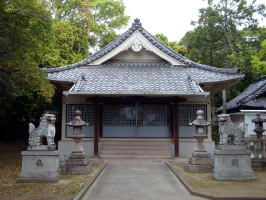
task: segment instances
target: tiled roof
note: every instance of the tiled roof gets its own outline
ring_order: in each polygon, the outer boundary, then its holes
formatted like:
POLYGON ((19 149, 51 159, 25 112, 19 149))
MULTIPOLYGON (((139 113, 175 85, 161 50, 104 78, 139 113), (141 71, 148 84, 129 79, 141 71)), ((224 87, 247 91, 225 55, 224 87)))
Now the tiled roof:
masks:
POLYGON ((71 91, 72 92, 94 94, 185 94, 204 94, 198 84, 207 81, 239 78, 239 74, 231 74, 206 70, 201 68, 197 68, 185 65, 174 66, 167 63, 110 63, 110 64, 82 66, 75 68, 66 69, 62 71, 57 71, 48 73, 48 79, 57 81, 58 80, 72 80, 75 84, 71 91))
POLYGON ((261 97, 261 95, 266 93, 266 76, 263 77, 257 80, 252 84, 248 87, 240 94, 235 98, 229 102, 227 104, 227 109, 229 110, 237 108, 242 106, 253 107, 258 107, 262 108, 262 107, 266 109, 266 99, 265 97, 261 97))
POLYGON ((123 34, 115 40, 88 58, 77 63, 65 66, 54 68, 41 68, 44 70, 48 72, 52 72, 61 71, 69 69, 73 69, 79 67, 87 65, 100 58, 107 54, 116 48, 120 45, 126 40, 137 30, 150 42, 156 47, 162 51, 169 56, 173 58, 187 66, 200 69, 204 69, 210 71, 217 72, 234 74, 239 73, 239 69, 229 69, 212 67, 207 65, 200 64, 192 61, 179 54, 168 47, 162 43, 154 37, 147 31, 143 28, 139 20, 140 19, 135 19, 133 24, 131 28, 130 28, 123 34))

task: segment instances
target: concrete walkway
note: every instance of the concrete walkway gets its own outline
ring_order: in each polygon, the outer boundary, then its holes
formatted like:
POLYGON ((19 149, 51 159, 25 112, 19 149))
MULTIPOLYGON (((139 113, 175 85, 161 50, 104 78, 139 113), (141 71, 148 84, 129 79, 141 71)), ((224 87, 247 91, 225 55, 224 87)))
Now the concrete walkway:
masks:
POLYGON ((193 196, 192 197, 164 163, 143 162, 137 163, 126 162, 126 163, 120 162, 122 163, 113 163, 109 164, 103 173, 94 184, 90 189, 84 196, 82 200, 186 200, 203 199, 193 196))

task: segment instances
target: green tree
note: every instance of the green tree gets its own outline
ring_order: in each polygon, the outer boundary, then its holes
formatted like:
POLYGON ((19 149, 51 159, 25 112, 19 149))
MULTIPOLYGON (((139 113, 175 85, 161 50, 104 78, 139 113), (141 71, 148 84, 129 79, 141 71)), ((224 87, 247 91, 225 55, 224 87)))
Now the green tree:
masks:
MULTIPOLYGON (((259 45, 263 35, 258 25, 258 18, 255 16, 265 16, 265 5, 261 4, 257 4, 255 0, 251 2, 244 0, 208 0, 208 7, 200 9, 200 14, 197 22, 193 22, 195 29, 186 33, 179 43, 185 45, 188 49, 186 56, 192 60, 205 64, 217 67, 234 68, 240 68, 246 75, 245 80, 238 83, 235 87, 230 89, 228 95, 228 100, 232 99, 242 91, 256 76, 256 74, 251 66, 251 56, 256 51, 260 49, 259 45)), ((221 99, 217 98, 217 104, 221 106, 221 99)))
POLYGON ((251 65, 253 70, 258 77, 265 75, 266 75, 266 28, 261 28, 258 35, 257 34, 255 38, 258 43, 259 41, 259 44, 257 44, 258 48, 255 48, 251 50, 251 65))
POLYGON ((200 15, 198 21, 193 23, 195 27, 194 31, 189 32, 181 39, 180 43, 188 47, 188 51, 187 56, 199 62, 219 67, 239 67, 246 71, 248 71, 246 58, 249 58, 248 54, 249 52, 247 48, 250 46, 249 42, 244 34, 244 30, 250 30, 251 36, 255 34, 258 29, 258 21, 254 14, 265 16, 265 5, 260 4, 256 4, 256 0, 249 3, 245 0, 208 0, 208 7, 206 8, 200 9, 200 15))
POLYGON ((178 42, 174 41, 169 41, 167 37, 168 36, 163 35, 165 34, 159 33, 155 35, 156 38, 169 47, 175 51, 183 55, 185 55, 187 52, 187 47, 184 45, 180 45, 178 42))
MULTIPOLYGON (((37 68, 38 64, 36 58, 40 56, 44 46, 48 45, 51 37, 52 19, 43 2, 39 0, 20 0, 14 1, 4 0, 0 0, 0 125, 2 129, 1 134, 1 139, 5 138, 5 133, 9 138, 12 128, 17 128, 16 123, 22 121, 28 121, 33 118, 37 118, 46 106, 51 100, 54 93, 54 88, 46 78, 46 74, 37 68)), ((16 132, 12 132, 12 135, 21 134, 20 130, 16 130, 16 132)))
POLYGON ((110 0, 67 0, 63 1, 59 0, 46 0, 46 4, 47 4, 52 16, 54 16, 53 31, 53 37, 51 42, 48 47, 44 47, 43 55, 39 59, 40 67, 55 67, 75 63, 87 57, 92 52, 104 46, 116 38, 117 36, 115 31, 121 28, 127 24, 129 17, 124 15, 125 7, 122 1, 110 0))
POLYGON ((252 67, 257 71, 259 75, 264 76, 262 75, 266 75, 266 40, 263 40, 261 44, 261 49, 255 54, 251 56, 252 60, 251 58, 252 67))
POLYGON ((101 48, 103 47, 112 41, 117 37, 117 35, 114 31, 118 30, 127 25, 129 18, 130 17, 125 15, 125 7, 122 1, 120 0, 92 0, 93 3, 95 7, 93 13, 93 20, 91 28, 91 32, 92 32, 91 36, 94 40, 94 44, 100 47, 101 48))
MULTIPOLYGON (((45 78, 44 73, 36 69, 37 64, 35 59, 42 50, 42 46, 49 44, 50 33, 52 22, 49 12, 45 8, 44 4, 38 0, 22 0, 16 1, 0 0, 0 52, 1 92, 5 91, 8 92, 10 97, 14 97, 25 94, 30 87, 32 92, 33 91, 44 97, 45 99, 50 100, 53 94, 53 88, 45 78), (7 79, 9 81, 3 81, 7 79)), ((6 95, 1 95, 2 97, 6 95)))

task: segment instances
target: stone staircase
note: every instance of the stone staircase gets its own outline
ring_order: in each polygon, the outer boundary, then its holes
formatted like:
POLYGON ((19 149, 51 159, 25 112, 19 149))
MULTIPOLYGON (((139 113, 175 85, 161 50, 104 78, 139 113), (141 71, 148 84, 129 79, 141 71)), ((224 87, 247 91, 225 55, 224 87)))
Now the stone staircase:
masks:
POLYGON ((100 157, 106 159, 167 159, 172 158, 170 148, 170 144, 169 142, 161 141, 156 142, 152 141, 104 141, 101 147, 100 153, 100 157))

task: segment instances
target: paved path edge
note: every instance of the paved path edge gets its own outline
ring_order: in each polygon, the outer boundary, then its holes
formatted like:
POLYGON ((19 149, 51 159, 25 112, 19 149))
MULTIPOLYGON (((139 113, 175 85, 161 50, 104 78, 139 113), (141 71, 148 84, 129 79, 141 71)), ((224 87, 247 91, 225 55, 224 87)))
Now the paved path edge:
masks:
POLYGON ((192 195, 209 199, 216 200, 266 200, 266 197, 256 197, 248 196, 250 197, 232 196, 218 196, 207 194, 202 193, 197 191, 183 178, 181 174, 176 171, 171 165, 169 162, 164 163, 166 164, 173 173, 179 180, 189 192, 192 195))
POLYGON ((81 200, 86 192, 90 189, 90 188, 100 175, 101 174, 102 174, 104 170, 108 164, 109 163, 105 163, 96 173, 89 182, 85 184, 81 190, 73 199, 74 200, 81 200))

